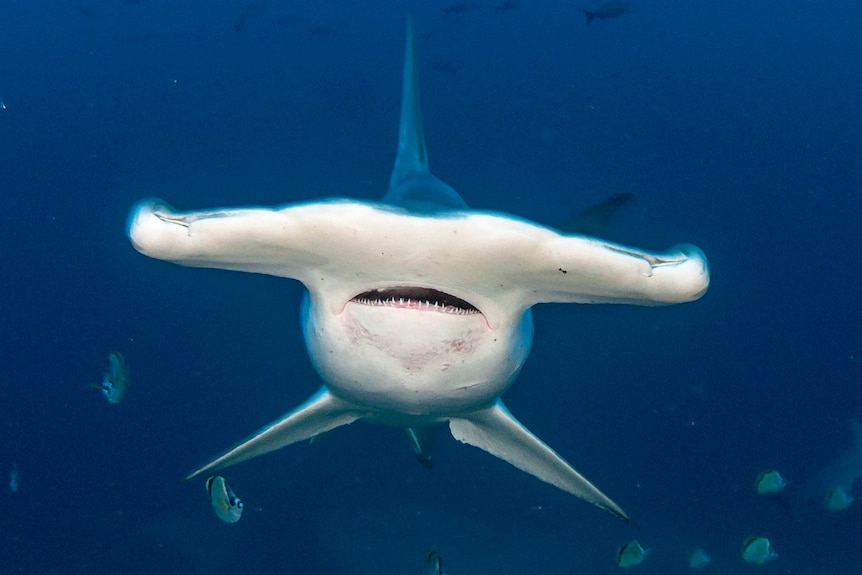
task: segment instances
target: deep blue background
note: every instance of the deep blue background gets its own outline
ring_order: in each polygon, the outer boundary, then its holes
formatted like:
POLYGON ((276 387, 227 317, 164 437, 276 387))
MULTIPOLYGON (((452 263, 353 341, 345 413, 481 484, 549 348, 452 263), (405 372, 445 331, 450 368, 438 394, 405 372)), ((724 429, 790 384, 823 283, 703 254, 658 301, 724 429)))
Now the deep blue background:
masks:
POLYGON ((586 26, 577 2, 542 0, 499 12, 494 2, 470 1, 462 14, 445 13, 446 2, 179 2, 164 0, 4 1, 0 15, 0 220, 0 473, 18 463, 21 491, 2 495, 0 554, 9 573, 328 573, 422 574, 424 551, 439 549, 451 574, 616 573, 616 547, 635 537, 654 550, 638 573, 688 572, 686 551, 702 544, 714 557, 709 573, 744 573, 738 547, 749 534, 768 535, 780 555, 763 573, 853 573, 862 560, 860 508, 831 515, 802 499, 805 483, 852 444, 846 421, 862 417, 859 322, 862 107, 862 5, 854 0, 829 2, 642 0, 630 14, 586 26), (209 508, 202 482, 179 479, 197 464, 298 404, 319 386, 302 346, 297 313, 302 287, 286 280, 168 265, 136 254, 123 233, 128 210, 138 198, 156 194, 181 209, 292 202, 327 196, 378 198, 385 190, 395 150, 405 20, 410 11, 416 16, 427 141, 433 170, 476 208, 500 210, 550 224, 616 192, 633 192, 637 199, 610 231, 616 241, 659 250, 684 240, 700 245, 710 259, 713 283, 702 301, 672 308, 554 305, 537 307, 534 352, 505 400, 517 417, 626 509, 634 521, 623 523, 475 449, 458 444, 441 429, 436 468, 429 472, 414 461, 399 431, 359 424, 229 469, 224 475, 248 506, 238 525, 220 523, 209 508), (106 355, 115 349, 126 355, 134 384, 123 404, 112 406, 87 385, 100 381, 106 355), (756 496, 750 486, 758 471, 775 466, 794 482, 779 501, 756 496))

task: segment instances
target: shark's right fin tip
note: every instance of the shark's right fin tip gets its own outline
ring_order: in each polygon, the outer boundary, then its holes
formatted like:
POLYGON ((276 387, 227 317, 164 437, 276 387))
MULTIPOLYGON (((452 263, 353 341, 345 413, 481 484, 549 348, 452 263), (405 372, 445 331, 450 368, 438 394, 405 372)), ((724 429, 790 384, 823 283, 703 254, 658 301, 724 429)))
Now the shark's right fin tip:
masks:
POLYGON ((450 430, 453 436, 460 441, 480 448, 524 471, 571 494, 583 499, 624 521, 629 522, 629 517, 620 507, 580 474, 555 452, 528 430, 510 414, 499 399, 494 406, 459 417, 450 419, 450 430))

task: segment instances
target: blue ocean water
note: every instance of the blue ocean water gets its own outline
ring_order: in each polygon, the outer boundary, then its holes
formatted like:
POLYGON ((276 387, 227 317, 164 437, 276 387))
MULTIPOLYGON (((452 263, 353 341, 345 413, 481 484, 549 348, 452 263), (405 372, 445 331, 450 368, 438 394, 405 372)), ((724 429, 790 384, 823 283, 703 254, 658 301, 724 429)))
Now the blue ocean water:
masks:
POLYGON ((857 2, 706 2, 641 0, 622 16, 585 24, 582 4, 568 1, 369 2, 6 0, 0 19, 0 251, 0 474, 18 467, 18 492, 3 489, 0 537, 4 573, 47 573, 424 573, 426 549, 439 550, 450 574, 616 573, 616 548, 635 537, 652 550, 638 573, 687 573, 689 550, 701 545, 714 557, 707 572, 733 574, 749 569, 738 550, 751 534, 769 537, 780 557, 759 569, 772 573, 855 573, 862 559, 859 504, 832 514, 806 496, 806 486, 853 445, 847 421, 862 418, 860 326, 862 139, 862 6, 857 2), (686 240, 702 248, 711 262, 712 284, 703 300, 671 308, 547 305, 535 307, 536 335, 531 358, 504 400, 520 420, 630 513, 628 525, 440 431, 434 469, 417 464, 399 430, 356 424, 224 471, 247 508, 237 525, 220 522, 209 507, 202 481, 181 481, 195 466, 303 401, 320 385, 303 347, 298 316, 302 287, 289 280, 175 266, 138 255, 124 233, 128 210, 140 197, 159 196, 181 209, 293 202, 332 196, 378 198, 386 188, 395 152, 405 23, 409 12, 416 20, 426 136, 432 168, 474 207, 509 212, 549 225, 617 192, 636 196, 607 234, 615 241, 658 250, 686 240), (100 382, 106 356, 121 350, 131 369, 132 387, 120 405, 110 405, 89 385, 100 382), (753 478, 768 468, 778 468, 792 484, 775 499, 754 494, 753 478))

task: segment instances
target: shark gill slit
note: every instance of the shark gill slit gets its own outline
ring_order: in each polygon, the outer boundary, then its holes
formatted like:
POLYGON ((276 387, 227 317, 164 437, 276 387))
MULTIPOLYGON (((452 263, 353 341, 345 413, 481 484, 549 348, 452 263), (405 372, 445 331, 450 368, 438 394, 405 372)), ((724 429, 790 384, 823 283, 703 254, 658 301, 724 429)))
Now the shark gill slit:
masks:
POLYGON ((358 294, 351 299, 352 302, 363 305, 387 307, 398 307, 460 315, 481 314, 477 308, 468 302, 451 294, 433 288, 410 286, 397 286, 388 288, 374 289, 358 294))

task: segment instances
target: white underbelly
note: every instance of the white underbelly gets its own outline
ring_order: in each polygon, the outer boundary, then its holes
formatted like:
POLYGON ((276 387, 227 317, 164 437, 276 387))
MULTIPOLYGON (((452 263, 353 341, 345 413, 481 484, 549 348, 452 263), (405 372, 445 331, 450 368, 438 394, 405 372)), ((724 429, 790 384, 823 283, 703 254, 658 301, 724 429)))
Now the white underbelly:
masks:
POLYGON ((328 315, 313 306, 308 309, 305 325, 306 342, 313 362, 331 393, 369 410, 384 422, 406 418, 421 422, 472 411, 492 404, 513 382, 528 354, 532 335, 532 323, 528 314, 517 324, 493 331, 482 314, 458 315, 411 309, 379 307, 348 303, 340 314, 328 315))

